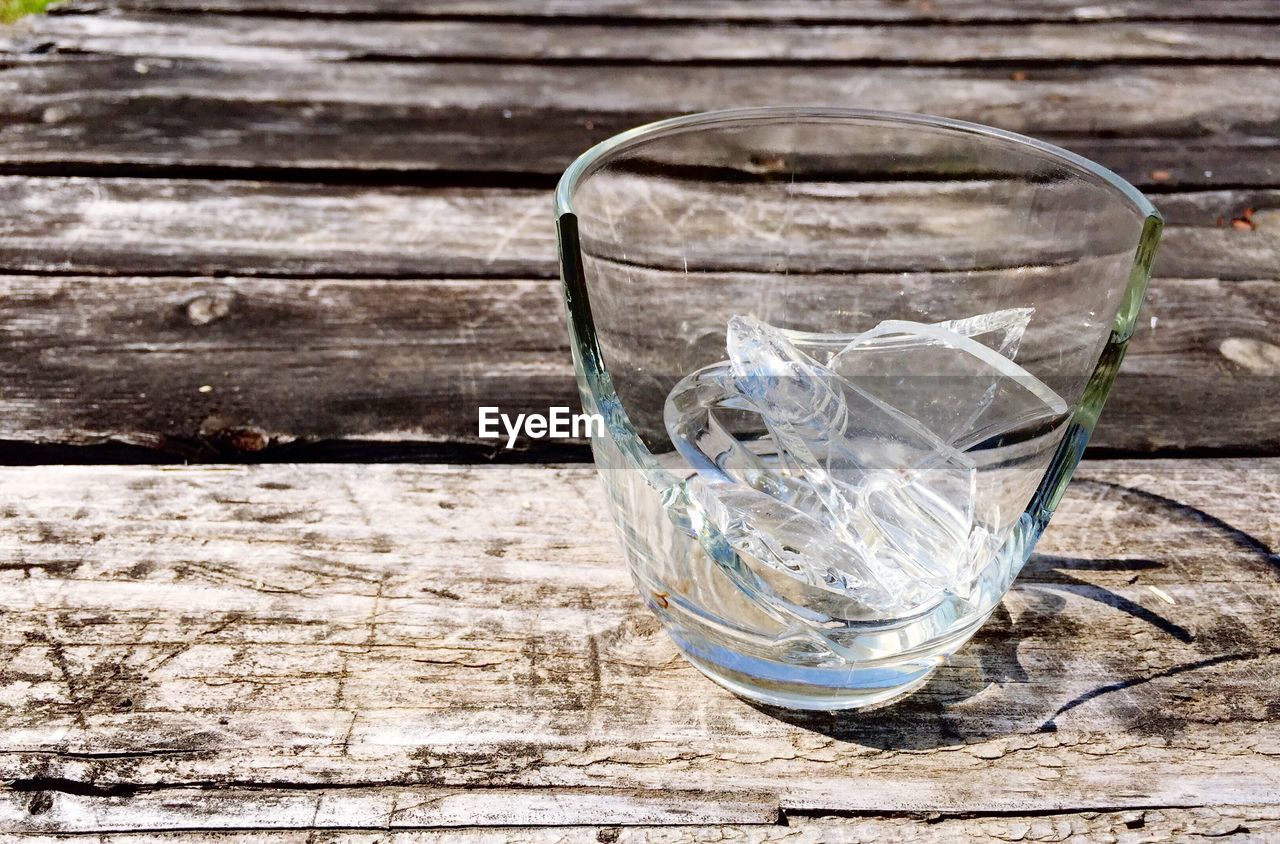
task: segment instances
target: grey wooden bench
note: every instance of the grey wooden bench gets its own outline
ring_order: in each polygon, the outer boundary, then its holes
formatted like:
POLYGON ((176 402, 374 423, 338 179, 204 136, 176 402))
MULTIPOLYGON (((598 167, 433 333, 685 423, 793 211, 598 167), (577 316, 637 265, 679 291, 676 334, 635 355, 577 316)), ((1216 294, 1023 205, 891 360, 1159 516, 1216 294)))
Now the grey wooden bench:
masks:
POLYGON ((973 3, 969 0, 774 0, 762 4, 418 0, 84 0, 0 30, 0 728, 0 832, 13 838, 234 841, 742 841, 1280 839, 1280 5, 1270 0, 973 3), (1038 552, 986 628, 911 699, 871 714, 795 714, 757 708, 710 684, 680 658, 633 591, 582 443, 541 444, 510 454, 474 438, 476 405, 532 410, 576 402, 558 289, 549 190, 568 160, 597 139, 671 112, 775 102, 816 102, 941 113, 1032 133, 1096 158, 1150 192, 1169 223, 1142 322, 1090 452, 1038 552))

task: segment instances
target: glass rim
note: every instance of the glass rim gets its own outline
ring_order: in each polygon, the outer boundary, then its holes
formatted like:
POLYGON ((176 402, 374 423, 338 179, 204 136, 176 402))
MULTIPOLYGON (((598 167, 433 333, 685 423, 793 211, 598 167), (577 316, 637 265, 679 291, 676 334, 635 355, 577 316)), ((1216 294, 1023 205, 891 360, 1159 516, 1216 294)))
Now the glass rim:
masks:
POLYGON ((840 107, 769 106, 724 109, 687 114, 641 125, 612 136, 591 147, 576 158, 563 173, 554 191, 554 208, 556 217, 573 212, 572 195, 578 184, 612 156, 648 141, 695 127, 727 126, 735 123, 774 118, 826 118, 838 120, 891 123, 933 128, 1009 142, 1025 147, 1064 164, 1075 171, 1098 179, 1125 199, 1145 218, 1162 218, 1153 203, 1136 187, 1110 169, 1092 160, 1066 149, 1030 136, 973 122, 926 114, 840 107))

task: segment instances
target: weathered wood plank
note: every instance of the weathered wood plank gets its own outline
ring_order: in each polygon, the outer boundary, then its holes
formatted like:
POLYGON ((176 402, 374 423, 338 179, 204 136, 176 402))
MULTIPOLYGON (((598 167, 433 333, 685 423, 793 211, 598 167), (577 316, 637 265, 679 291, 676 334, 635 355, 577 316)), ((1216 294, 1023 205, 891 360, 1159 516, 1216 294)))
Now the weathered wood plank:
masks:
POLYGON ((1280 184, 1280 66, 1123 65, 1049 67, 1020 74, 1001 67, 843 67, 806 64, 642 66, 296 61, 224 61, 117 56, 19 55, 0 71, 0 163, 30 167, 50 165, 325 169, 412 172, 457 171, 554 175, 588 145, 626 128, 672 114, 726 107, 783 103, 824 103, 942 114, 1045 137, 1101 161, 1136 183, 1167 186, 1182 184, 1280 184), (1145 107, 1131 107, 1137 95, 1145 107))
MULTIPOLYGON (((354 280, 16 276, 0 276, 0 299, 6 303, 0 345, 0 439, 68 443, 111 441, 148 445, 170 455, 195 459, 264 455, 298 439, 337 439, 494 445, 476 438, 477 407, 496 404, 511 414, 577 404, 558 281, 542 279, 354 280)), ((1273 395, 1280 372, 1273 328, 1280 320, 1280 282, 1157 278, 1115 392, 1092 443, 1097 448, 1133 451, 1211 448, 1273 453, 1280 450, 1273 395)), ((814 277, 814 285, 846 282, 814 277)))
MULTIPOLYGON (((403 277, 554 277, 556 250, 549 193, 530 189, 375 187, 182 179, 0 177, 0 257, 0 272, 78 273, 403 277)), ((1274 277, 1280 258, 1280 189, 1171 194, 1158 199, 1167 221, 1156 272, 1165 277, 1243 279, 1274 277), (1252 208, 1249 222, 1232 223, 1252 208)), ((897 201, 909 211, 982 196, 982 183, 898 183, 832 185, 815 208, 836 241, 867 242, 871 232, 898 252, 909 254, 915 230, 881 232, 897 201)), ((754 215, 780 218, 782 197, 770 194, 752 205, 754 215)), ((669 202, 676 216, 683 196, 675 190, 654 198, 669 202)), ((1010 245, 1018 243, 1017 231, 1010 231, 1010 245)))
POLYGON ((558 284, 550 280, 303 280, 142 278, 107 279, 0 276, 0 295, 8 306, 0 331, 5 340, 0 368, 6 388, 0 401, 0 439, 82 443, 107 439, 155 446, 168 453, 206 459, 252 453, 301 438, 481 443, 476 437, 477 406, 498 404, 509 412, 545 411, 549 405, 578 405, 558 284))
POLYGON ((257 182, 144 179, 113 180, 0 178, 0 256, 0 270, 163 274, 169 273, 440 277, 481 276, 551 277, 556 273, 551 198, 547 192, 523 189, 468 189, 360 188, 257 182))
MULTIPOLYGON (((472 801, 507 801, 513 789, 550 789, 569 795, 675 793, 694 811, 721 811, 724 793, 772 796, 786 810, 1020 814, 1176 806, 1274 806, 1280 790, 1280 725, 1273 679, 1280 664, 1280 460, 1086 462, 1035 557, 992 621, 923 691, 887 711, 857 715, 784 715, 747 706, 700 677, 682 661, 631 590, 590 468, 295 466, 154 469, 72 467, 0 470, 5 530, 1 535, 0 765, 6 821, 30 832, 107 827, 111 823, 199 826, 251 789, 236 815, 243 830, 318 811, 355 829, 385 826, 389 794, 446 791, 472 801)), ((573 801, 537 815, 539 825, 582 819, 573 801)), ((640 810, 628 805, 594 823, 626 823, 640 810)))
POLYGON ((554 22, 466 21, 383 21, 360 18, 343 20, 224 16, 176 16, 169 14, 120 13, 33 17, 0 32, 0 51, 20 54, 34 49, 81 54, 261 62, 381 60, 563 61, 630 60, 642 63, 726 61, 836 61, 938 63, 1026 62, 1029 66, 1065 61, 1157 60, 1267 62, 1280 60, 1280 45, 1275 29, 1253 23, 1122 22, 958 25, 933 27, 881 25, 805 25, 782 23, 766 26, 639 23, 622 27, 595 22, 565 27, 554 22))
POLYGON ((1271 20, 1280 18, 1280 14, 1269 0, 1198 0, 1193 4, 1174 4, 1159 0, 1111 0, 1102 4, 1077 0, 1031 0, 1005 5, 973 0, 824 0, 818 3, 807 0, 746 4, 720 0, 705 2, 692 0, 658 3, 624 0, 593 2, 585 0, 444 0, 241 0, 115 0, 111 2, 80 1, 64 5, 67 10, 100 8, 237 11, 246 12, 281 11, 336 15, 344 13, 437 16, 524 16, 563 19, 602 17, 693 20, 915 20, 940 21, 989 20, 1112 20, 1130 18, 1211 20, 1217 18, 1271 20))
MULTIPOLYGON (((1139 809, 1116 812, 1055 813, 1024 816, 990 816, 814 817, 793 814, 784 824, 660 827, 586 826, 526 828, 511 827, 426 830, 335 831, 318 829, 164 833, 155 831, 102 833, 95 839, 102 842, 181 841, 197 844, 253 844, 262 840, 274 844, 312 844, 316 842, 345 842, 349 844, 438 844, 442 842, 525 844, 695 844, 726 840, 748 844, 864 844, 868 842, 906 842, 925 844, 952 844, 956 842, 1100 840, 1122 844, 1145 844, 1154 840, 1233 837, 1262 842, 1280 835, 1280 810, 1273 806, 1225 807, 1139 809)), ((84 840, 82 835, 34 834, 18 839, 33 844, 84 840)), ((65 806, 91 801, 67 797, 65 806)))
MULTIPOLYGON (((4 418, 0 438, 74 443, 106 439, 154 445, 191 458, 241 454, 298 437, 474 443, 476 406, 495 402, 518 412, 574 402, 562 316, 553 277, 555 249, 546 194, 530 190, 371 188, 232 182, 0 177, 3 206, 18 211, 0 219, 0 265, 11 272, 198 273, 199 278, 109 279, 14 276, 5 280, 4 418), (375 276, 370 279, 213 279, 208 274, 375 276), (421 280, 436 275, 488 277, 421 280)), ((1168 225, 1146 318, 1156 318, 1140 333, 1094 445, 1125 450, 1219 448, 1272 452, 1278 447, 1271 396, 1277 374, 1275 282, 1264 276, 1280 265, 1277 191, 1233 191, 1162 196, 1168 225), (1249 225, 1231 225, 1249 206, 1249 225)), ((883 225, 884 203, 848 203, 838 226, 883 225)), ((956 191, 952 185, 857 186, 855 191, 956 191)))
POLYGON ((543 825, 550 816, 557 825, 589 825, 606 819, 617 825, 647 826, 702 825, 724 822, 770 824, 778 819, 776 796, 743 792, 718 796, 705 792, 686 795, 676 790, 573 789, 547 788, 505 790, 374 787, 350 789, 203 788, 182 786, 149 791, 122 801, 58 794, 47 811, 32 813, 30 800, 15 799, 14 793, 0 794, 0 831, 38 830, 61 833, 92 833, 102 830, 199 830, 379 828, 383 830, 543 825))

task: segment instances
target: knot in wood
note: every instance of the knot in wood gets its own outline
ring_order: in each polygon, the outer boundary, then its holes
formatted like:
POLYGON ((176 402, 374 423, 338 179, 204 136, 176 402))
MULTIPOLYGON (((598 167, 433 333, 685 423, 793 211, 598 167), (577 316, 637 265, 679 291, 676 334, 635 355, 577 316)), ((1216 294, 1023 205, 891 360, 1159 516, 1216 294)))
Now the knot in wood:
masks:
POLYGON ((255 453, 263 450, 269 445, 269 435, 263 430, 256 427, 240 427, 228 429, 222 432, 221 438, 233 449, 237 451, 255 453))
POLYGON ((209 324, 225 317, 230 311, 231 306, 229 298, 215 294, 202 294, 188 301, 185 306, 185 312, 188 320, 192 325, 201 326, 209 324))

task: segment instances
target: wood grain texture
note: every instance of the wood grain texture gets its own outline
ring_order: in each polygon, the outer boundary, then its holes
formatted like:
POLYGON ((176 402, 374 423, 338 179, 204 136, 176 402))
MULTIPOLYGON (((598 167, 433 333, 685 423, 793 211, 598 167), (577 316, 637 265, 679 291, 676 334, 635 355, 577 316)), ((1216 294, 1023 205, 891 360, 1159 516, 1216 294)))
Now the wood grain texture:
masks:
MULTIPOLYGON (((889 709, 860 715, 788 714, 740 702, 686 665, 633 592, 590 467, 321 465, 0 468, 0 837, 18 841, 385 842, 1280 840, 1280 459, 1086 461, 1037 553, 991 621, 920 693, 889 709)), ((1142 322, 1094 443, 1105 450, 1278 454, 1280 203, 1280 5, 1271 0, 1019 0, 773 0, 763 3, 609 0, 78 0, 0 35, 0 440, 30 443, 131 443, 173 458, 278 460, 302 442, 421 444, 475 457, 475 406, 488 402, 516 412, 574 403, 546 189, 579 150, 622 129, 674 113, 735 105, 818 102, 945 114, 1039 135, 1102 162, 1158 197, 1169 225, 1142 322)), ((904 242, 912 225, 842 212, 842 237, 879 225, 904 242)), ((850 195, 923 191, 945 210, 950 186, 860 184, 850 195)))
MULTIPOLYGON (((1280 808, 1220 806, 1214 807, 1141 809, 1109 812, 1063 812, 1021 816, 954 816, 938 814, 868 817, 818 817, 792 814, 782 823, 767 824, 687 825, 656 827, 607 826, 466 828, 364 831, 323 829, 204 832, 99 832, 93 839, 102 842, 181 841, 193 844, 316 844, 440 844, 445 841, 472 844, 703 844, 728 840, 742 844, 866 844, 953 844, 963 842, 1020 841, 1027 842, 1104 841, 1116 844, 1148 844, 1153 841, 1215 839, 1264 843, 1280 833, 1280 808)), ((23 843, 84 841, 84 835, 34 834, 18 837, 23 843)))
POLYGON ((554 62, 631 61, 643 64, 675 62, 840 61, 923 64, 1024 62, 1031 66, 1054 62, 1096 62, 1121 60, 1271 62, 1280 60, 1274 29, 1254 23, 1154 22, 960 24, 946 27, 779 23, 764 27, 727 22, 719 25, 639 22, 624 27, 602 22, 564 26, 556 21, 410 20, 279 18, 264 16, 181 16, 127 12, 89 15, 56 15, 26 19, 18 26, 0 31, 0 50, 20 55, 38 46, 45 52, 224 61, 273 62, 443 60, 554 62))
MULTIPOLYGON (((0 374, 7 388, 0 397, 0 439, 83 444, 107 441, 144 445, 176 459, 270 458, 301 439, 470 444, 495 451, 499 446, 476 437, 477 407, 500 406, 507 413, 542 412, 554 405, 578 406, 558 281, 541 279, 461 279, 437 280, 32 276, 0 276, 0 300, 7 304, 0 325, 0 374)), ((1280 450, 1272 396, 1279 376, 1273 327, 1279 322, 1280 282, 1160 278, 1154 281, 1119 382, 1091 444, 1098 448, 1139 452, 1214 448, 1265 453, 1280 450)), ((521 447, 537 449, 547 442, 526 440, 521 447)))
MULTIPOLYGON (((556 248, 550 192, 527 189, 495 188, 370 187, 230 180, 0 176, 0 237, 0 271, 14 273, 313 276, 326 277, 556 277, 556 248)), ((1158 198, 1167 222, 1157 258, 1156 274, 1169 278, 1273 279, 1280 264, 1280 189, 1177 193, 1158 198), (1251 209, 1250 221, 1240 229, 1232 222, 1251 209)), ((948 207, 948 195, 980 194, 981 183, 902 183, 833 185, 826 193, 832 239, 865 242, 875 234, 904 254, 915 236, 911 229, 881 233, 886 214, 898 197, 918 209, 936 199, 939 210, 948 207), (851 197, 877 201, 841 202, 841 189, 851 197)), ((782 198, 765 196, 753 213, 762 218, 783 213, 782 198)), ((713 231, 699 247, 706 254, 717 236, 713 231)), ((673 215, 681 197, 672 193, 673 215)))
POLYGON ((308 58, 304 50, 289 60, 218 58, 180 58, 42 53, 49 41, 33 32, 0 70, 0 161, 11 167, 261 168, 428 174, 450 172, 555 176, 586 147, 622 130, 673 114, 729 107, 785 103, 828 104, 939 114, 1035 135, 1096 159, 1139 185, 1172 186, 1280 185, 1280 65, 1057 65, 1020 72, 999 66, 886 66, 853 68, 800 61, 780 64, 548 64, 474 62, 334 61, 308 58))
POLYGON ((1141 809, 1166 828, 1275 826, 1272 810, 1210 808, 1275 806, 1280 790, 1275 673, 1280 667, 1280 460, 1086 462, 1031 563, 992 620, 923 691, 887 710, 853 716, 762 711, 723 692, 683 662, 634 594, 611 533, 593 470, 583 467, 278 466, 201 468, 75 467, 0 470, 2 508, 0 745, 0 825, 32 833, 208 827, 381 829, 477 819, 522 825, 598 824, 770 822, 773 813, 886 812, 885 836, 917 812, 967 816, 1010 813, 989 822, 1007 831, 1126 827, 1141 809))
POLYGON ((482 789, 376 786, 364 788, 291 788, 281 783, 273 787, 211 788, 206 785, 148 790, 119 801, 61 796, 31 824, 31 803, 0 796, 0 829, 20 830, 26 827, 68 833, 94 833, 104 830, 241 830, 252 827, 263 830, 370 828, 386 831, 398 829, 535 826, 547 824, 589 826, 605 820, 616 825, 653 826, 705 825, 726 822, 738 824, 773 824, 780 816, 773 795, 746 792, 718 795, 704 791, 687 794, 678 790, 590 788, 482 789))
MULTIPOLYGON (((118 441, 159 447, 173 455, 207 459, 254 453, 301 438, 475 443, 476 407, 494 403, 519 413, 575 402, 554 263, 555 247, 547 194, 531 190, 362 187, 227 181, 0 177, 0 202, 15 212, 0 218, 0 267, 15 274, 0 280, 6 303, 2 438, 56 442, 118 441), (93 272, 126 274, 124 278, 60 277, 93 272)), ((1144 322, 1094 445, 1132 451, 1214 448, 1269 453, 1278 448, 1273 397, 1277 367, 1274 271, 1280 264, 1279 191, 1259 190, 1177 194, 1160 198, 1168 223, 1144 322), (1252 206, 1250 229, 1229 224, 1252 206)), ((849 230, 881 223, 879 205, 854 203, 835 223, 849 230)), ((945 188, 906 184, 885 189, 917 193, 945 188)))
POLYGON ((62 7, 68 10, 93 10, 102 8, 242 12, 280 11, 336 15, 343 13, 436 16, 499 17, 520 16, 565 19, 601 17, 682 20, 862 20, 891 21, 912 20, 938 22, 974 20, 1121 20, 1129 18, 1168 20, 1188 19, 1197 20, 1232 19, 1271 20, 1280 18, 1280 13, 1269 0, 1198 0, 1193 4, 1175 4, 1160 0, 1112 0, 1102 3, 1073 0, 1022 0, 1015 4, 994 4, 977 0, 787 0, 764 3, 736 3, 729 0, 678 0, 658 4, 641 0, 515 0, 324 0, 113 0, 77 0, 62 7))
POLYGON ((524 189, 470 189, 367 188, 262 182, 146 179, 41 179, 0 176, 0 206, 11 210, 0 217, 0 266, 2 270, 76 273, 310 275, 378 277, 552 277, 556 273, 553 217, 549 192, 524 189))
POLYGON ((318 280, 231 278, 109 278, 0 276, 0 297, 10 305, 2 327, 1 374, 9 388, 0 402, 0 438, 87 443, 105 439, 153 446, 168 454, 199 459, 252 455, 302 438, 471 443, 497 448, 476 438, 477 407, 500 404, 506 413, 545 411, 549 405, 578 405, 558 283, 550 280, 318 280))

